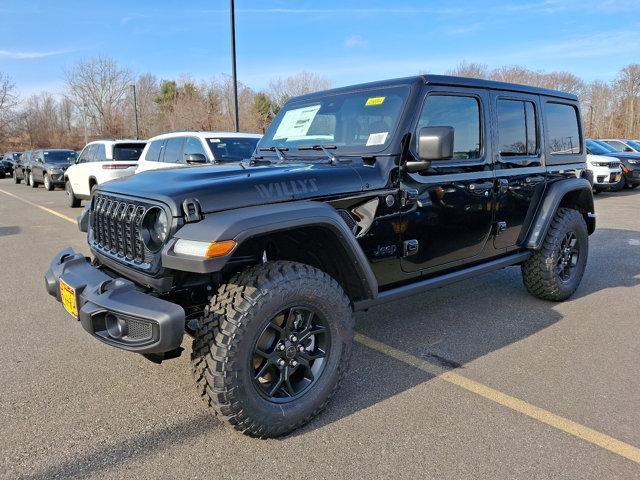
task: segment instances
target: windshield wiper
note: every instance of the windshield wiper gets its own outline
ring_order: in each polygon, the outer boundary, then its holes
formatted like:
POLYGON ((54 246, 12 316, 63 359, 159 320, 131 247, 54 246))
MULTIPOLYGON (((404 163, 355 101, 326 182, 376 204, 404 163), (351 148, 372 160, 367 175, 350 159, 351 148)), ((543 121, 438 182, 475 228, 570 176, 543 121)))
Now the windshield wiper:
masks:
POLYGON ((270 147, 262 147, 258 148, 258 151, 268 151, 275 152, 277 156, 280 161, 285 161, 286 158, 283 152, 287 151, 290 149, 286 147, 282 147, 272 146, 270 147))
POLYGON ((323 145, 317 144, 319 145, 313 145, 299 146, 297 150, 306 150, 321 151, 331 160, 331 164, 335 165, 338 161, 337 157, 331 152, 329 150, 333 150, 337 149, 337 145, 323 145))

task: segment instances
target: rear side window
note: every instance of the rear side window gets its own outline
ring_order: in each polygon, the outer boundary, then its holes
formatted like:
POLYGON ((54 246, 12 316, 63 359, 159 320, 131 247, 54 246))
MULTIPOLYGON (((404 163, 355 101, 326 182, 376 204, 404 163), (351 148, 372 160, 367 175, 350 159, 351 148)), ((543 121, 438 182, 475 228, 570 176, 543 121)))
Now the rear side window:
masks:
POLYGON ((133 161, 138 160, 144 148, 145 144, 115 144, 113 147, 113 160, 122 160, 133 161))
POLYGON ((175 137, 167 140, 165 145, 163 158, 163 162, 168 163, 181 163, 182 159, 182 148, 184 141, 184 137, 175 137))
POLYGON ((551 154, 555 155, 572 154, 577 154, 581 152, 581 144, 577 111, 573 105, 547 102, 545 105, 546 115, 546 124, 548 143, 551 154))
POLYGON ((532 102, 526 101, 500 99, 497 104, 498 122, 499 154, 504 157, 509 156, 527 156, 536 155, 538 150, 537 141, 537 130, 535 116, 535 107, 532 102))
POLYGON ((429 95, 426 99, 419 120, 416 135, 417 142, 419 130, 424 127, 435 126, 449 126, 454 128, 454 160, 460 160, 479 159, 481 150, 480 110, 479 101, 475 97, 451 95, 429 95))
POLYGON ((94 149, 95 147, 93 161, 99 162, 107 160, 106 156, 106 152, 105 145, 103 144, 98 144, 94 145, 94 149))
POLYGON ((154 162, 160 161, 160 156, 162 149, 163 145, 165 141, 164 139, 160 140, 156 140, 151 142, 147 151, 145 155, 145 160, 148 161, 156 161, 154 162))

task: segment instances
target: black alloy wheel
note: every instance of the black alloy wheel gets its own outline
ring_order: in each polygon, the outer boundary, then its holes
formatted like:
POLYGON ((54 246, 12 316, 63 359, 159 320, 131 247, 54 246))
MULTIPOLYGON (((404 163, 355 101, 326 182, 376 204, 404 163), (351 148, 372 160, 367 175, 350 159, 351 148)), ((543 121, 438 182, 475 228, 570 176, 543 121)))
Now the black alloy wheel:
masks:
POLYGON ((563 282, 568 282, 571 278, 579 261, 580 251, 578 239, 576 235, 573 231, 568 231, 561 243, 556 267, 556 271, 563 282))
POLYGON ((255 343, 252 364, 254 383, 262 397, 274 403, 290 402, 303 396, 323 373, 330 347, 330 334, 326 320, 311 307, 295 306, 279 312, 265 327, 255 343))

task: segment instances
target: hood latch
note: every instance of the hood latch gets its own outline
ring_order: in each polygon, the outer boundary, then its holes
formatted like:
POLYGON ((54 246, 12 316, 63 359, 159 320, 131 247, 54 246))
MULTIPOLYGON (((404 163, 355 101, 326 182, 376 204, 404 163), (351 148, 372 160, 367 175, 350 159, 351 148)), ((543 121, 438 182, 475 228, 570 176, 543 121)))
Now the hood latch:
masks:
POLYGON ((201 208, 199 202, 195 199, 188 198, 184 200, 182 204, 186 224, 187 223, 193 223, 202 220, 202 215, 201 208))

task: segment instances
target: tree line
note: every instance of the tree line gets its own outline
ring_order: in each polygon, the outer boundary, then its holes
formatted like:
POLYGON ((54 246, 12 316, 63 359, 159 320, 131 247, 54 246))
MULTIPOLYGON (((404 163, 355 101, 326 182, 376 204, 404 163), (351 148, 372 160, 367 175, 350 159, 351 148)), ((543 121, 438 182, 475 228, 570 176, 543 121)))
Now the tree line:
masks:
MULTIPOLYGON (((233 87, 231 77, 224 75, 205 81, 196 81, 186 76, 178 79, 162 80, 149 73, 137 75, 111 58, 100 56, 78 62, 65 73, 65 87, 62 95, 43 92, 19 99, 15 85, 7 75, 0 71, 0 152, 45 147, 81 148, 86 142, 99 138, 135 138, 136 115, 133 96, 135 91, 139 137, 146 138, 163 132, 179 130, 233 130, 233 87)), ((510 66, 492 69, 483 64, 462 62, 446 74, 525 84, 560 90, 576 94, 581 100, 586 136, 602 137, 640 138, 640 64, 627 65, 609 82, 598 80, 587 82, 567 71, 544 72, 531 70, 520 66, 510 66)), ((264 91, 257 91, 239 82, 238 87, 240 125, 242 131, 262 133, 279 109, 291 97, 332 87, 327 77, 312 72, 301 72, 289 77, 272 79, 264 91)))
MULTIPOLYGON (((136 112, 134 108, 134 85, 139 137, 144 139, 167 131, 190 130, 233 131, 234 127, 233 88, 231 77, 224 75, 205 81, 196 81, 186 76, 175 80, 159 80, 155 75, 148 73, 136 75, 129 69, 120 65, 112 58, 100 56, 78 62, 65 73, 65 87, 62 95, 42 92, 23 99, 18 97, 16 86, 6 74, 0 72, 0 152, 47 147, 82 148, 86 142, 100 138, 136 138, 136 112)), ((247 132, 262 133, 283 104, 291 97, 331 87, 331 82, 323 76, 307 71, 284 78, 273 78, 265 91, 256 91, 241 83, 238 84, 239 117, 241 130, 247 132)))

